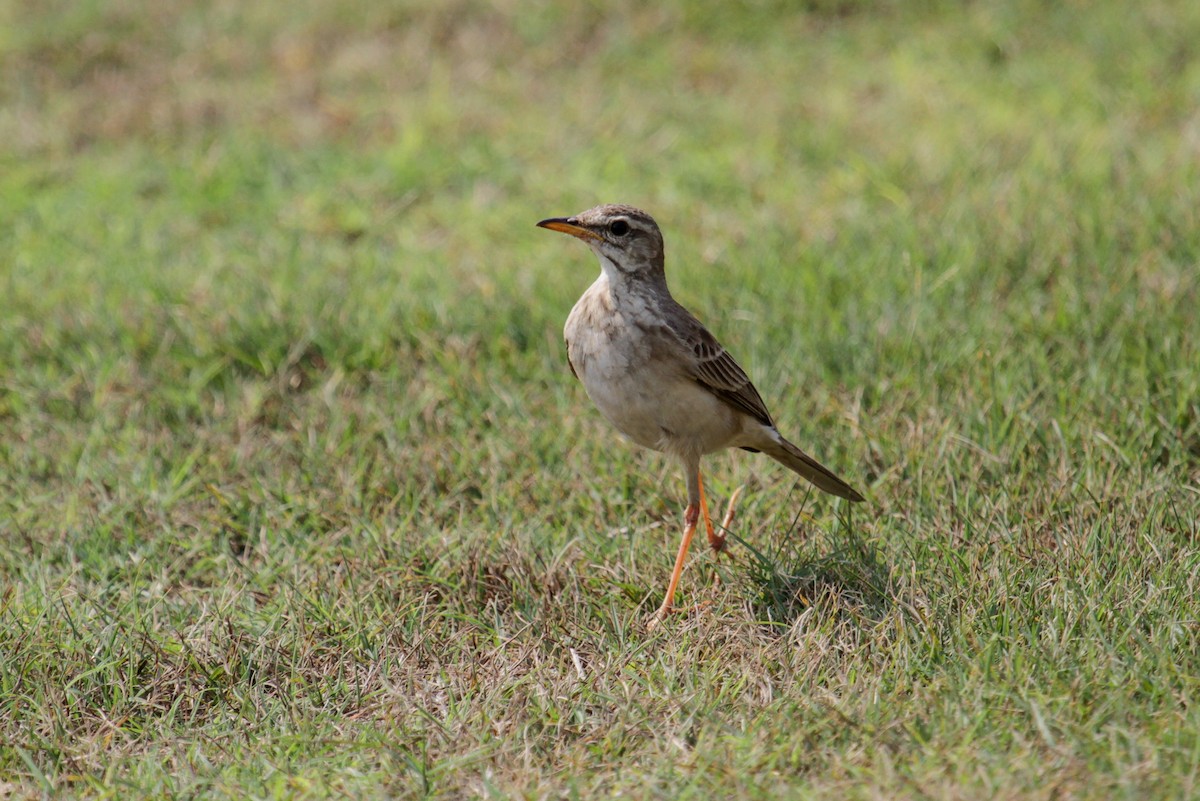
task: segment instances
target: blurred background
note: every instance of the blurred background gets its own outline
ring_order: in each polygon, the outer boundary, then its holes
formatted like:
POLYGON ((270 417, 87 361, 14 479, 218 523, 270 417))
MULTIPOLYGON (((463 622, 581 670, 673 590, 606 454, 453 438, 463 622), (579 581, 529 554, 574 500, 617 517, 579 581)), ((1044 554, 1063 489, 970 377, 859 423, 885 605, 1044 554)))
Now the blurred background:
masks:
MULTIPOLYGON (((903 450, 929 446, 895 426, 951 427, 996 456, 1015 417, 1064 418, 1079 406, 1123 429, 1106 433, 1128 463, 1141 446, 1185 450, 1197 376, 1190 317, 1195 293, 1200 77, 1195 45, 1200 16, 1188 2, 1086 3, 915 4, 882 2, 593 4, 450 2, 159 3, 121 1, 4 4, 0 101, 0 236, 6 253, 0 355, 8 369, 0 409, 22 437, 8 456, 49 477, 99 446, 142 464, 155 429, 168 441, 177 427, 303 430, 307 414, 363 398, 389 434, 388 459, 403 442, 413 470, 480 468, 478 460, 444 460, 483 419, 506 427, 509 440, 555 465, 559 448, 528 421, 562 421, 587 405, 565 375, 559 330, 571 305, 596 271, 589 254, 533 227, 535 220, 617 200, 646 207, 664 227, 675 294, 728 342, 788 426, 833 440, 824 452, 838 458, 851 435, 871 481, 904 466, 903 450)), ((1092 433, 1065 426, 1039 449, 1097 448, 1092 433)), ((63 492, 76 493, 84 468, 63 478, 63 492)), ((30 522, 43 518, 37 504, 15 510, 30 522)))

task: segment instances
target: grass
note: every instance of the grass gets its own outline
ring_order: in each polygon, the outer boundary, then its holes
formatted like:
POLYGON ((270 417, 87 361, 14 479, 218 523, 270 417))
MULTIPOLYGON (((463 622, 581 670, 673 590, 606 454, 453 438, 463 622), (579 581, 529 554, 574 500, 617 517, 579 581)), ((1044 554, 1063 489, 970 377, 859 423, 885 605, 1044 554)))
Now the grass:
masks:
POLYGON ((1200 327, 1200 17, 1193 4, 865 3, 524 6, 508 3, 172 3, 120 0, 0 6, 0 484, 0 797, 504 797, 1187 798, 1200 782, 1200 327), (565 367, 560 324, 597 268, 584 248, 532 225, 606 200, 638 203, 663 224, 675 294, 713 328, 750 372, 784 430, 870 497, 855 509, 816 494, 772 463, 740 452, 706 460, 714 504, 746 484, 729 561, 693 552, 680 601, 708 607, 647 632, 675 551, 683 485, 673 464, 614 440, 565 367))

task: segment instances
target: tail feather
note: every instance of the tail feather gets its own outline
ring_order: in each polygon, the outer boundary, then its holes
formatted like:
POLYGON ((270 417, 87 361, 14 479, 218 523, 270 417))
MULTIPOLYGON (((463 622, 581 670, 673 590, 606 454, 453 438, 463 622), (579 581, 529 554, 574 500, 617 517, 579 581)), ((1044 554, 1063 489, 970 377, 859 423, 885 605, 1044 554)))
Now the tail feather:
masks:
POLYGON ((789 468, 825 492, 856 502, 861 502, 865 498, 831 471, 781 436, 777 434, 778 440, 760 449, 772 458, 789 468))

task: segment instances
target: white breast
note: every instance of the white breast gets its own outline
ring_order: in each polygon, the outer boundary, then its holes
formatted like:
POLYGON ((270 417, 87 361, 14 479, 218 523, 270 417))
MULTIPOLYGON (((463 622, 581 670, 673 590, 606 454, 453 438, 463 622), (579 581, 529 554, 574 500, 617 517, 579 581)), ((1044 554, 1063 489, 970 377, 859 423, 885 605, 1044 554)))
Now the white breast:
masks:
POLYGON ((607 278, 603 275, 581 297, 568 317, 564 330, 571 365, 597 408, 617 430, 644 447, 677 455, 707 453, 736 443, 743 431, 743 417, 689 376, 677 353, 663 349, 662 340, 645 333, 657 324, 653 310, 635 296, 624 298, 620 306, 614 304, 607 278))

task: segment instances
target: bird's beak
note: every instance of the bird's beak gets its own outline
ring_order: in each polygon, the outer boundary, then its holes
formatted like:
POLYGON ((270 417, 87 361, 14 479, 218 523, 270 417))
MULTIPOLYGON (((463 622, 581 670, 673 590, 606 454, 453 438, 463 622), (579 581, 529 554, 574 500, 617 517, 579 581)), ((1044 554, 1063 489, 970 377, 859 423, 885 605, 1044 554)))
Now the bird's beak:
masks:
POLYGON ((590 229, 578 225, 574 218, 550 218, 538 222, 537 226, 568 234, 584 240, 591 239, 600 241, 601 237, 590 229))

